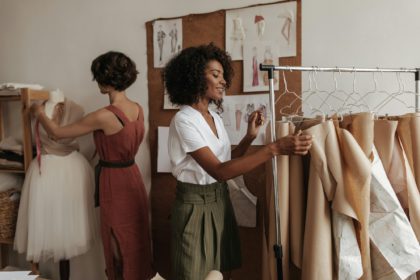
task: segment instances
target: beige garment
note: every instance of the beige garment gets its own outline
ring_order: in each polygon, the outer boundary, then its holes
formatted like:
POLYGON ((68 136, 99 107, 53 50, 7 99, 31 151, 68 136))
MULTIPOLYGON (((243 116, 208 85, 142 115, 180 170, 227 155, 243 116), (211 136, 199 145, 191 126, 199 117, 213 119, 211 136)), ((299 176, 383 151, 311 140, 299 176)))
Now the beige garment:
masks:
POLYGON ((408 157, 404 155, 406 152, 401 143, 406 143, 405 148, 406 147, 409 151, 412 145, 407 144, 412 142, 408 140, 411 132, 407 132, 408 127, 406 125, 409 118, 404 118, 402 125, 398 125, 398 120, 375 120, 375 144, 378 150, 378 153, 391 184, 403 208, 408 215, 411 224, 419 242, 420 240, 420 195, 415 180, 412 169, 409 164, 408 157), (405 139, 404 142, 399 140, 400 138, 405 139))
POLYGON ((289 230, 290 258, 292 263, 298 268, 302 269, 303 249, 304 227, 305 221, 306 199, 306 191, 304 185, 307 178, 306 174, 304 173, 303 162, 302 163, 303 157, 299 156, 289 156, 289 178, 290 182, 289 203, 289 217, 290 221, 289 226, 289 230))
POLYGON ((374 142, 378 152, 378 154, 384 167, 385 171, 400 202, 402 207, 407 214, 409 210, 406 173, 403 152, 398 138, 396 134, 398 123, 396 120, 389 120, 381 119, 379 120, 375 120, 374 129, 374 142))
POLYGON ((336 122, 337 133, 340 144, 343 161, 343 174, 345 189, 345 195, 355 211, 357 216, 356 231, 362 256, 363 270, 363 275, 361 279, 368 280, 372 279, 370 254, 369 235, 370 192, 371 168, 369 159, 373 158, 372 150, 373 146, 373 134, 374 130, 373 117, 372 113, 361 113, 354 115, 346 116, 340 124, 336 122), (353 143, 355 139, 358 143, 353 143))
MULTIPOLYGON (((362 274, 361 258, 355 234, 353 219, 357 216, 345 195, 345 187, 343 179, 343 170, 340 148, 333 121, 327 121, 303 131, 303 133, 313 135, 313 142, 310 152, 310 165, 306 211, 302 268, 302 279, 358 279, 362 274)), ((353 147, 358 144, 353 140, 353 147)))
POLYGON ((257 225, 257 216, 256 218, 257 211, 256 207, 258 198, 249 191, 245 184, 243 176, 238 176, 238 177, 231 179, 227 181, 229 193, 237 224, 242 227, 255 228, 257 225))
MULTIPOLYGON (((52 154, 56 155, 63 156, 67 155, 74 151, 79 149, 79 146, 75 139, 76 138, 67 138, 58 140, 54 140, 49 137, 46 132, 40 124, 39 129, 41 144, 41 154, 52 154)), ((61 126, 67 125, 72 123, 82 118, 84 114, 83 108, 79 105, 68 99, 65 99, 64 103, 60 103, 56 105, 54 111, 52 120, 61 126)))
MULTIPOLYGON (((309 174, 309 166, 310 156, 303 157, 301 156, 289 156, 289 183, 290 187, 289 196, 289 217, 290 221, 289 226, 289 233, 290 238, 289 242, 290 246, 290 257, 293 265, 302 270, 303 248, 303 244, 305 224, 307 193, 307 186, 309 174)), ((291 123, 291 131, 294 132, 298 129, 304 130, 318 124, 324 120, 321 118, 310 119, 300 118, 298 120, 294 119, 293 121, 301 121, 296 123, 296 127, 291 123)))
POLYGON ((375 155, 372 167, 371 194, 371 207, 369 231, 371 246, 372 274, 374 279, 405 279, 420 269, 420 247, 409 221, 400 204, 391 185, 384 168, 375 149, 374 150, 375 155))
MULTIPOLYGON (((289 275, 289 190, 289 156, 277 156, 278 200, 280 220, 281 225, 280 230, 281 239, 278 243, 282 245, 282 250, 283 254, 282 258, 283 278, 285 280, 291 279, 289 275)), ((276 229, 274 195, 272 183, 272 166, 271 161, 268 161, 266 167, 267 184, 266 189, 266 207, 265 236, 266 246, 263 246, 263 258, 262 263, 266 265, 263 268, 262 278, 271 280, 278 279, 277 274, 276 259, 274 254, 273 245, 277 243, 276 238, 276 229)), ((292 132, 289 123, 285 122, 276 122, 276 133, 277 139, 286 136, 292 132)), ((267 124, 267 134, 266 139, 271 139, 270 124, 267 124)))
MULTIPOLYGON (((412 174, 407 171, 408 192, 409 202, 409 207, 416 207, 417 209, 410 212, 410 221, 418 239, 420 242, 420 207, 418 202, 413 202, 418 200, 420 189, 420 113, 411 113, 399 118, 399 124, 397 130, 398 135, 402 143, 405 152, 406 158, 411 168, 412 174), (415 190, 413 186, 417 186, 417 193, 415 190)), ((420 272, 418 272, 416 277, 420 279, 420 272)))
POLYGON ((417 186, 420 193, 420 113, 411 113, 403 116, 399 118, 397 132, 402 144, 410 166, 414 175, 417 186))

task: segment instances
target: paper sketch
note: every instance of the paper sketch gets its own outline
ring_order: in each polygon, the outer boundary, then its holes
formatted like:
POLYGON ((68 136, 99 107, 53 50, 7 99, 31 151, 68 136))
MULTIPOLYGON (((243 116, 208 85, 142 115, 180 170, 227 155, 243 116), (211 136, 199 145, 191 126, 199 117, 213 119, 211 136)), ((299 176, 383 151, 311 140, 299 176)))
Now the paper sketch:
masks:
POLYGON ((276 52, 279 57, 287 57, 296 56, 296 14, 297 6, 295 2, 280 3, 253 7, 228 11, 226 13, 226 49, 234 60, 243 60, 243 45, 248 41, 253 41, 257 40, 264 41, 276 41, 276 52))
POLYGON ((174 20, 158 20, 153 23, 154 61, 154 68, 160 68, 164 67, 171 57, 182 49, 182 19, 176 19, 174 20))
POLYGON ((254 23, 255 23, 257 27, 257 30, 258 38, 262 39, 261 38, 263 37, 265 29, 265 21, 264 17, 260 15, 256 15, 254 19, 254 23))
POLYGON ((258 135, 252 144, 255 145, 263 145, 265 142, 265 128, 269 115, 269 94, 253 94, 251 95, 237 95, 225 96, 223 103, 223 112, 221 115, 230 140, 232 145, 237 145, 245 135, 247 130, 248 120, 251 113, 256 110, 260 110, 263 114, 266 120, 265 124, 261 127, 258 135))
POLYGON ((158 153, 157 168, 157 172, 168 172, 170 173, 172 169, 169 157, 168 149, 168 145, 169 127, 158 127, 158 153))
MULTIPOLYGON (((259 71, 259 63, 269 64, 278 66, 278 59, 277 50, 275 42, 265 41, 248 41, 244 43, 243 76, 243 82, 244 92, 267 91, 269 90, 269 84, 268 73, 265 71, 259 71)), ((278 81, 278 72, 274 72, 274 82, 275 90, 278 90, 279 86, 278 81)))
POLYGON ((164 95, 163 109, 166 110, 175 110, 179 109, 179 106, 174 104, 171 102, 168 94, 166 90, 166 87, 164 93, 163 97, 164 95))

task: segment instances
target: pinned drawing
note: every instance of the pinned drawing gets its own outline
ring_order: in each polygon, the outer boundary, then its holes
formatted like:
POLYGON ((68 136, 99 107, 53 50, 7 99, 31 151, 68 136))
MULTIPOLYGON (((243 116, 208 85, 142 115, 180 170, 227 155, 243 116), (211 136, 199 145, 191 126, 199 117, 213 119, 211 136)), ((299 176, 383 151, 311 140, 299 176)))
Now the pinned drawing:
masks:
MULTIPOLYGON (((225 127, 232 145, 237 145, 246 133, 248 124, 249 116, 256 110, 261 111, 265 119, 268 120, 269 116, 267 109, 269 105, 269 94, 253 94, 251 95, 233 95, 225 96, 223 104, 223 111, 221 115, 225 127)), ((265 142, 265 127, 267 123, 266 121, 252 145, 263 145, 265 142)))
MULTIPOLYGON (((273 65, 278 66, 278 57, 277 50, 275 42, 269 41, 254 41, 252 42, 246 42, 244 45, 243 74, 243 82, 244 92, 267 91, 269 90, 269 83, 268 76, 267 72, 263 72, 259 71, 259 65, 260 63, 273 65)), ((274 85, 277 91, 279 87, 278 82, 278 72, 274 72, 274 85)))
POLYGON ((255 15, 254 22, 256 24, 257 28, 257 34, 260 39, 263 37, 265 28, 265 21, 263 16, 261 15, 255 15))
MULTIPOLYGON (((238 16, 231 19, 232 29, 231 27, 231 32, 229 37, 229 41, 228 39, 226 40, 230 42, 229 50, 227 50, 228 52, 231 56, 233 60, 236 60, 242 57, 242 48, 243 42, 246 37, 244 28, 242 18, 238 16)), ((228 34, 230 33, 225 33, 228 34)))
POLYGON ((166 110, 178 110, 179 108, 179 106, 174 104, 171 102, 168 94, 165 88, 164 96, 163 109, 166 110))
POLYGON ((226 11, 226 41, 225 43, 227 52, 230 54, 233 60, 243 60, 243 45, 250 41, 266 41, 268 40, 276 42, 276 52, 279 57, 287 57, 296 56, 296 13, 297 7, 296 2, 286 2, 252 7, 241 9, 226 11))
POLYGON ((153 23, 154 61, 154 68, 160 68, 164 67, 171 57, 177 53, 182 49, 182 19, 177 19, 173 20, 158 20, 153 23))
POLYGON ((281 31, 281 33, 284 38, 287 42, 288 45, 290 45, 291 41, 291 34, 293 26, 294 20, 295 22, 294 15, 291 11, 288 11, 288 12, 282 15, 279 15, 278 17, 283 20, 283 25, 281 31))
POLYGON ((173 55, 176 51, 178 42, 178 32, 177 27, 175 22, 173 25, 173 27, 170 32, 169 35, 171 39, 171 52, 173 55))

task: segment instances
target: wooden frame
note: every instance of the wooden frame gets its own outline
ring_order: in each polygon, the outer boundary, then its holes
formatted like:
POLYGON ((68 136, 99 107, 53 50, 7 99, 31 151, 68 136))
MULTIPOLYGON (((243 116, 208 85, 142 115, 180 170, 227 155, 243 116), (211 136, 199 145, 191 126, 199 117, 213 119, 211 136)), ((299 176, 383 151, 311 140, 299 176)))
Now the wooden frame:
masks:
MULTIPOLYGON (((24 161, 23 168, 18 168, 0 167, 0 172, 22 173, 26 172, 33 158, 32 147, 31 119, 30 112, 30 106, 32 101, 36 101, 47 100, 49 96, 49 91, 41 90, 34 90, 27 88, 22 88, 20 91, 20 95, 9 95, 11 96, 4 95, 0 96, 0 141, 4 136, 4 123, 2 107, 3 103, 16 101, 21 103, 21 112, 20 110, 22 129, 22 137, 24 161)), ((14 243, 14 239, 8 240, 0 240, 1 259, 0 268, 5 267, 8 263, 8 247, 14 243)), ((32 263, 32 270, 37 272, 37 265, 32 263)))

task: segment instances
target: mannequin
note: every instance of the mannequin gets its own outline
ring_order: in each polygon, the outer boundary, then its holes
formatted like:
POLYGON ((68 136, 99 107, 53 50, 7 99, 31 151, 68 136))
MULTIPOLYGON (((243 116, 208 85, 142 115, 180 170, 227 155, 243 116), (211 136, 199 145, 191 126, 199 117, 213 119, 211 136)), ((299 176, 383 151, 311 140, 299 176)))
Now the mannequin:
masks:
MULTIPOLYGON (((32 161, 26 174, 19 210, 14 248, 20 253, 26 252, 26 259, 35 263, 49 259, 59 262, 60 280, 70 280, 70 259, 88 251, 95 238, 95 225, 93 199, 93 170, 83 155, 78 152, 79 148, 78 143, 73 139, 55 140, 49 137, 42 127, 35 125, 35 130, 37 149, 37 159, 32 161)), ((44 105, 46 116, 57 124, 62 126, 80 119, 83 115, 83 109, 75 103, 65 98, 63 92, 58 89, 50 92, 48 101, 44 105)))
POLYGON ((48 118, 53 119, 53 116, 54 110, 57 104, 62 103, 64 103, 65 99, 63 92, 59 89, 58 89, 51 91, 49 94, 49 99, 45 102, 44 107, 45 105, 45 112, 48 117, 48 118))

